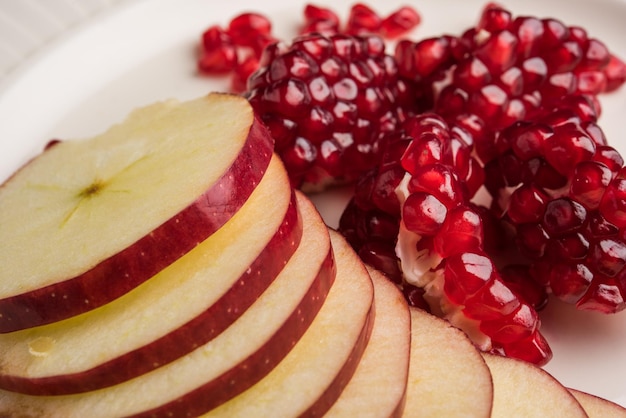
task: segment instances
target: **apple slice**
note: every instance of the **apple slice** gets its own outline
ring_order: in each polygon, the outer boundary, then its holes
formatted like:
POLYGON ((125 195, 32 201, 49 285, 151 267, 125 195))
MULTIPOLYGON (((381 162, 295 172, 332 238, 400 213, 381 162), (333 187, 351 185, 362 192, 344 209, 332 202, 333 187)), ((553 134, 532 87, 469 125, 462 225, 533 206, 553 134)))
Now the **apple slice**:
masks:
MULTIPOLYGON (((134 379, 106 388, 86 393, 60 396, 33 396, 0 390, 0 416, 28 415, 54 417, 100 417, 140 415, 196 416, 239 394, 272 370, 290 351, 316 318, 318 312, 330 309, 324 305, 327 295, 330 308, 337 309, 345 296, 336 292, 347 292, 355 280, 344 277, 337 291, 333 286, 336 271, 327 228, 313 205, 298 193, 298 203, 304 224, 301 244, 274 282, 233 324, 208 343, 175 361, 134 379)), ((344 321, 339 322, 348 329, 356 325, 346 325, 350 321, 363 325, 366 308, 354 308, 354 313, 347 313, 344 321)), ((157 326, 158 316, 145 321, 144 326, 157 326)), ((356 332, 347 331, 353 343, 356 332)), ((119 366, 133 368, 131 362, 119 366)), ((175 349, 176 340, 172 340, 170 348, 175 349)), ((358 282, 355 295, 360 295, 358 282)), ((368 303, 367 292, 363 303, 368 303)), ((361 284, 364 292, 369 289, 361 284)), ((74 351, 75 358, 81 354, 74 351)), ((247 244, 241 240, 241 247, 247 244)), ((239 234, 234 239, 242 239, 239 234)), ((336 343, 330 347, 338 348, 336 343)))
POLYGON ((603 398, 582 391, 569 388, 570 393, 574 396, 584 409, 589 418, 626 418, 626 408, 625 408, 618 404, 603 398))
POLYGON ((490 371, 483 358, 466 334, 454 327, 446 321, 416 308, 411 308, 411 353, 405 410, 403 417, 456 417, 460 416, 483 417, 490 417, 493 397, 493 387, 490 371))
POLYGON ((0 187, 0 266, 0 332, 9 332, 61 320, 100 306, 128 292, 186 253, 217 230, 236 213, 259 182, 270 161, 273 143, 266 128, 259 122, 245 99, 225 94, 212 95, 182 103, 172 101, 155 104, 135 111, 124 122, 89 140, 55 142, 19 170, 0 187))
POLYGON ((583 408, 573 395, 551 375, 543 369, 518 359, 504 357, 496 354, 483 353, 483 357, 488 365, 492 375, 494 386, 494 394, 492 418, 517 416, 528 418, 534 417, 541 418, 548 416, 553 417, 582 418, 587 416, 583 408))
POLYGON ((411 328, 408 304, 397 287, 377 270, 367 267, 374 285, 374 298, 375 310, 374 323, 370 339, 355 373, 337 401, 324 416, 328 418, 335 417, 401 417, 404 408, 410 353, 410 332, 411 328))
POLYGON ((322 308, 309 329, 285 358, 263 379, 237 397, 202 416, 209 417, 315 417, 324 415, 339 397, 353 375, 359 363, 370 336, 374 321, 373 284, 364 265, 341 235, 330 229, 331 241, 337 266, 337 277, 322 308))
MULTIPOLYGON (((302 226, 286 172, 278 157, 274 157, 260 183, 240 210, 222 227, 209 238, 137 288, 107 304, 78 316, 50 324, 0 335, 0 388, 37 395, 58 395, 94 390, 130 379, 177 359, 211 340, 236 320, 274 280, 296 249, 302 233, 302 226)), ((315 260, 324 256, 323 237, 319 245, 322 252, 319 256, 309 255, 315 260)))

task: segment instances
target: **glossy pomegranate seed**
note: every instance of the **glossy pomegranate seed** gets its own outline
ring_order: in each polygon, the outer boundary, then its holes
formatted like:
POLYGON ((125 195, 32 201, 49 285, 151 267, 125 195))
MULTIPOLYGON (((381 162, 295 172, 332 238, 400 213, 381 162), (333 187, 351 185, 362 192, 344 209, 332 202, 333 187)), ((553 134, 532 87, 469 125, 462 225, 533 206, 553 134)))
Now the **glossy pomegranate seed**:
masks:
POLYGON ((545 286, 533 280, 529 265, 525 264, 518 264, 512 263, 504 266, 500 271, 501 276, 511 290, 522 297, 521 298, 532 306, 538 311, 544 308, 548 302, 548 295, 545 286))
POLYGON ((355 3, 350 9, 350 10, 345 29, 346 33, 354 35, 375 34, 379 31, 382 21, 381 17, 372 9, 366 5, 361 3, 355 3))
POLYGON ((300 31, 301 34, 319 33, 327 36, 339 33, 339 29, 340 21, 336 13, 330 9, 311 4, 307 4, 304 9, 304 23, 300 31))
POLYGON ((248 78, 258 69, 259 63, 258 59, 252 55, 247 57, 241 62, 237 64, 234 70, 232 79, 231 84, 231 90, 234 92, 242 92, 246 90, 248 78))
POLYGON ((478 30, 484 30, 488 32, 497 32, 506 29, 510 24, 512 20, 512 16, 510 12, 494 4, 490 4, 486 6, 481 14, 477 27, 478 30))
POLYGON ((604 191, 608 186, 612 178, 612 172, 605 164, 594 161, 583 161, 575 166, 572 176, 569 195, 574 199, 590 209, 596 209, 599 205, 604 191))
POLYGON ((389 39, 393 39, 405 34, 418 26, 421 21, 421 17, 417 11, 413 8, 408 6, 403 6, 383 19, 380 25, 380 31, 381 35, 389 39))
POLYGON ((270 35, 272 30, 272 24, 268 18, 258 13, 243 13, 232 19, 229 23, 227 31, 232 38, 235 44, 242 46, 252 46, 257 37, 270 35))
POLYGON ((546 360, 547 359, 551 358, 551 351, 549 346, 542 334, 538 332, 534 332, 527 338, 507 344, 502 350, 502 353, 507 356, 521 359, 534 364, 545 364, 546 360))
POLYGON ((613 54, 610 58, 609 62, 604 70, 607 79, 606 84, 606 92, 614 91, 626 82, 626 66, 623 61, 622 61, 613 54))
POLYGON ((434 196, 430 194, 422 192, 417 192, 411 194, 404 203, 402 217, 406 227, 411 231, 421 235, 432 235, 438 231, 446 218, 447 212, 446 206, 434 196))
POLYGON ((621 228, 626 227, 626 180, 620 176, 612 180, 602 197, 599 209, 601 214, 610 222, 621 228))
POLYGON ((223 73, 233 71, 237 64, 237 54, 235 44, 232 38, 228 33, 218 26, 210 26, 202 35, 202 44, 200 54, 198 61, 198 67, 200 71, 208 73, 223 73))

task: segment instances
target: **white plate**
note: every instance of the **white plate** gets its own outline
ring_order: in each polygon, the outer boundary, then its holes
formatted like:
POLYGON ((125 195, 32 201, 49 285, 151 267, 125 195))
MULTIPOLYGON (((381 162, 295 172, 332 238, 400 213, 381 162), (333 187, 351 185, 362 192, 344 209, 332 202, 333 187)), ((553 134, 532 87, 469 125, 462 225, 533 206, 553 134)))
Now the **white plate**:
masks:
MULTIPOLYGON (((257 2, 250 0, 211 1, 207 0, 134 0, 69 31, 22 64, 0 84, 0 181, 31 157, 51 138, 74 138, 92 135, 119 120, 133 108, 157 100, 173 97, 184 99, 203 95, 209 91, 227 89, 226 80, 198 76, 195 71, 194 52, 200 34, 209 24, 224 24, 233 16, 245 10, 260 10, 273 20, 276 34, 286 38, 294 34, 301 19, 304 1, 280 0, 257 2)), ((626 406, 626 355, 626 314, 610 316, 577 312, 554 302, 543 315, 543 329, 554 350, 554 358, 546 368, 566 385, 604 397, 626 406)), ((605 41, 619 56, 626 58, 626 2, 618 0, 587 1, 561 0, 502 0, 514 13, 558 17, 568 24, 582 25, 593 36, 605 41)), ((484 1, 424 0, 417 5, 424 22, 412 36, 416 39, 445 32, 456 34, 475 22, 484 1)), ((626 99, 626 89, 602 98, 604 112, 601 122, 610 142, 626 156, 626 139, 622 138, 626 99)), ((332 4, 333 9, 345 15, 353 0, 323 0, 316 4, 332 4)), ((403 5, 403 0, 388 0, 383 4, 369 3, 382 14, 403 5)), ((331 225, 337 221, 337 209, 324 204, 322 210, 331 225)))

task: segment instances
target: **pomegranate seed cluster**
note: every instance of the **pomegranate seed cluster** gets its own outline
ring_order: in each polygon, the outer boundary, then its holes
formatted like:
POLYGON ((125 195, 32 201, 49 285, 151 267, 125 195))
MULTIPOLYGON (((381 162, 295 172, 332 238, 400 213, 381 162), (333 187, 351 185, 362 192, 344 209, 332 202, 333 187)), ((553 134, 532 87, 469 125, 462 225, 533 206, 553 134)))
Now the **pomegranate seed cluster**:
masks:
POLYGON ((328 179, 335 181, 353 181, 362 173, 377 164, 384 134, 395 130, 410 102, 411 92, 408 84, 398 77, 394 59, 385 53, 385 45, 382 39, 376 36, 359 37, 340 34, 326 36, 312 33, 298 38, 288 47, 277 44, 266 49, 261 61, 261 68, 249 78, 246 96, 269 128, 276 142, 276 151, 282 158, 289 172, 292 183, 297 187, 307 184, 323 184, 328 179))
POLYGON ((626 81, 626 65, 603 44, 580 27, 568 26, 555 18, 517 17, 496 4, 487 5, 476 25, 457 35, 444 35, 417 41, 400 38, 421 23, 419 13, 407 6, 382 17, 363 3, 352 6, 344 23, 333 10, 309 4, 305 8, 299 34, 289 45, 274 41, 269 20, 251 12, 234 18, 225 30, 212 26, 204 35, 199 67, 204 72, 233 72, 232 90, 244 93, 276 139, 276 152, 282 157, 295 187, 318 186, 346 182, 354 184, 354 193, 341 217, 339 229, 365 262, 379 269, 402 289, 408 302, 443 317, 466 332, 481 349, 544 365, 552 356, 550 348, 540 331, 541 321, 538 312, 547 304, 551 294, 582 309, 613 313, 626 308, 626 169, 619 153, 609 145, 597 121, 601 111, 597 95, 615 90, 626 81), (396 39, 394 53, 387 53, 384 39, 396 39))
POLYGON ((585 30, 579 27, 568 27, 557 19, 549 18, 541 19, 530 16, 513 17, 509 11, 490 4, 484 11, 477 26, 467 30, 459 36, 444 36, 418 41, 403 40, 398 43, 395 53, 401 75, 416 82, 420 93, 419 102, 421 109, 435 111, 451 123, 466 127, 472 134, 477 152, 484 163, 491 159, 496 133, 516 121, 535 118, 537 114, 560 102, 561 98, 574 95, 585 95, 593 100, 597 94, 614 90, 626 80, 626 70, 623 63, 611 54, 603 42, 588 36, 585 30))
POLYGON ((491 234, 489 222, 493 221, 488 210, 471 202, 476 182, 466 180, 476 173, 482 173, 477 162, 469 153, 471 145, 463 141, 467 134, 450 127, 440 116, 432 113, 425 113, 407 119, 402 134, 389 140, 388 149, 380 166, 360 181, 355 195, 340 219, 340 229, 365 261, 383 271, 400 286, 411 304, 423 307, 447 319, 468 333, 481 349, 524 359, 541 365, 551 357, 549 346, 539 331, 540 321, 534 306, 501 276, 488 251, 491 234), (396 260, 401 259, 401 271, 396 260))
POLYGON ((529 276, 557 297, 580 308, 612 313, 626 308, 626 243, 623 232, 626 225, 625 199, 626 195, 623 160, 617 151, 608 145, 592 113, 583 116, 567 109, 556 110, 550 115, 532 122, 518 122, 502 131, 497 140, 498 157, 490 162, 488 168, 492 180, 489 185, 496 207, 505 223, 512 226, 521 252, 530 260, 529 276))

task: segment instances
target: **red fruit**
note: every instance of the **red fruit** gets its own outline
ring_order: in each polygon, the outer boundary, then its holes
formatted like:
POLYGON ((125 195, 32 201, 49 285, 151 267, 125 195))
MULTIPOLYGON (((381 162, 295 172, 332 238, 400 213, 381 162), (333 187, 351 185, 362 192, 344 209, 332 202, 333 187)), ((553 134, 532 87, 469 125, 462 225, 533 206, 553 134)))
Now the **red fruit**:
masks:
POLYGON ((249 89, 245 94, 260 116, 269 127, 276 141, 276 151, 282 156, 294 185, 299 186, 303 184, 321 185, 331 181, 353 181, 378 162, 384 148, 385 134, 394 131, 405 114, 412 113, 411 105, 404 97, 408 97, 408 86, 398 75, 393 58, 385 54, 384 44, 379 37, 353 37, 345 35, 324 36, 313 34, 296 39, 291 46, 280 51, 270 49, 261 61, 263 66, 249 78, 249 89), (287 124, 291 127, 287 132, 282 128, 287 124))
POLYGON ((304 16, 305 20, 300 32, 302 34, 319 33, 327 36, 339 33, 339 26, 340 22, 338 16, 331 9, 325 8, 310 4, 307 4, 304 9, 304 16))
POLYGON ((626 79, 626 66, 611 54, 603 43, 590 37, 581 28, 569 27, 554 19, 541 20, 531 16, 513 18, 510 12, 496 5, 488 5, 483 11, 478 25, 465 31, 461 37, 444 36, 415 42, 401 40, 396 46, 396 57, 400 74, 416 82, 419 89, 418 104, 425 110, 434 110, 448 121, 472 114, 484 128, 477 140, 476 153, 485 164, 494 157, 489 143, 482 139, 493 137, 495 133, 517 121, 535 118, 552 111, 553 107, 569 106, 582 114, 598 118, 597 100, 575 100, 570 104, 564 99, 575 94, 595 95, 615 88, 626 79))
POLYGON ((354 35, 377 34, 380 28, 382 21, 381 17, 372 9, 366 5, 361 3, 356 3, 351 7, 348 18, 345 31, 348 34, 354 35))
MULTIPOLYGON (((512 225, 523 253, 531 258, 533 274, 536 281, 544 284, 556 297, 585 309, 613 312, 626 308, 626 304, 618 293, 626 290, 613 282, 612 278, 622 275, 626 264, 626 241, 618 232, 626 223, 626 183, 621 175, 623 160, 615 150, 605 145, 597 145, 605 141, 603 135, 595 133, 593 138, 582 126, 590 126, 579 114, 568 110, 553 113, 535 122, 505 131, 499 139, 500 163, 489 173, 506 181, 508 175, 502 168, 508 164, 510 152, 507 148, 519 143, 530 142, 533 152, 521 155, 530 156, 545 169, 550 168, 564 176, 565 184, 558 185, 538 179, 538 169, 519 180, 522 184, 511 196, 501 187, 494 197, 499 201, 505 201, 510 211, 507 221, 512 225), (543 135, 528 135, 539 130, 543 135)), ((594 132, 598 125, 591 125, 594 132)))
MULTIPOLYGON (((363 182, 359 183, 359 189, 366 190, 365 196, 374 196, 379 186, 376 180, 382 172, 393 174, 393 179, 385 183, 385 194, 389 194, 388 185, 394 185, 400 212, 391 214, 400 226, 395 237, 376 238, 360 225, 371 213, 382 213, 380 207, 371 199, 364 198, 352 202, 342 216, 339 231, 349 236, 354 248, 367 248, 369 243, 384 241, 387 248, 396 248, 396 263, 386 263, 389 269, 402 268, 402 279, 404 289, 422 288, 425 296, 416 298, 418 302, 426 300, 433 311, 444 311, 448 320, 467 331, 469 335, 479 336, 482 348, 502 351, 507 347, 521 356, 520 341, 528 341, 531 358, 538 363, 546 362, 551 355, 548 347, 540 353, 534 348, 539 321, 532 305, 525 301, 499 274, 494 263, 484 251, 484 225, 489 224, 484 212, 470 202, 471 194, 463 187, 461 171, 473 160, 469 151, 473 143, 470 133, 459 127, 449 125, 437 115, 424 114, 407 119, 401 139, 388 143, 390 150, 387 155, 401 155, 399 161, 384 157, 382 165, 373 169, 363 182), (460 132, 465 132, 463 142, 459 138, 460 132), (421 165, 419 161, 428 161, 429 165, 421 165), (403 152, 399 152, 396 147, 403 148, 403 152)), ((410 298, 415 292, 406 290, 405 295, 410 298)), ((497 229, 490 227, 490 234, 494 234, 497 229)))
POLYGON ((403 6, 382 20, 380 27, 380 32, 382 36, 391 39, 396 38, 415 28, 421 21, 421 17, 417 11, 413 8, 408 6, 403 6))
POLYGON ((198 67, 200 71, 208 73, 223 73, 232 71, 237 66, 237 54, 235 44, 232 38, 228 33, 218 26, 210 26, 202 35, 202 42, 200 54, 198 61, 198 67))
POLYGON ((489 4, 484 8, 477 25, 477 30, 484 30, 491 33, 503 30, 507 28, 511 22, 512 18, 511 13, 495 4, 489 4))
POLYGON ((433 235, 439 230, 446 218, 447 212, 446 206, 434 196, 430 194, 422 192, 417 192, 411 194, 406 200, 403 206, 402 218, 407 228, 411 231, 421 235, 433 235))
POLYGON ((232 38, 235 44, 242 46, 253 46, 257 37, 267 36, 271 35, 272 25, 268 18, 258 13, 244 13, 237 16, 230 21, 227 31, 232 38))
POLYGON ((257 58, 253 56, 248 56, 241 62, 235 67, 231 83, 231 90, 234 92, 242 92, 246 90, 247 85, 247 81, 251 74, 253 74, 258 68, 259 63, 257 58))

